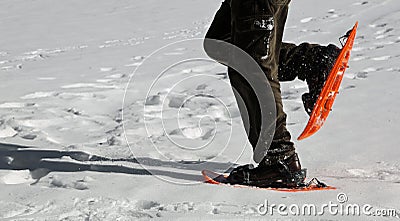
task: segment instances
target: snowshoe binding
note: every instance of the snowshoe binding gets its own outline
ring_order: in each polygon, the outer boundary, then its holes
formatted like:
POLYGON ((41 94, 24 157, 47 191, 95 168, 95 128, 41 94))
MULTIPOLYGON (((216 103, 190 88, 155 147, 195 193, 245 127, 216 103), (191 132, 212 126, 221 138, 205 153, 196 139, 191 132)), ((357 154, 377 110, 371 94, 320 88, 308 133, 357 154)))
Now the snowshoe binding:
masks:
POLYGON ((280 159, 272 161, 267 157, 255 168, 251 165, 246 165, 240 166, 234 169, 226 179, 231 185, 243 185, 261 187, 286 188, 293 188, 300 187, 305 185, 304 181, 306 178, 306 169, 301 169, 300 161, 297 154, 294 154, 289 157, 284 157, 280 159))

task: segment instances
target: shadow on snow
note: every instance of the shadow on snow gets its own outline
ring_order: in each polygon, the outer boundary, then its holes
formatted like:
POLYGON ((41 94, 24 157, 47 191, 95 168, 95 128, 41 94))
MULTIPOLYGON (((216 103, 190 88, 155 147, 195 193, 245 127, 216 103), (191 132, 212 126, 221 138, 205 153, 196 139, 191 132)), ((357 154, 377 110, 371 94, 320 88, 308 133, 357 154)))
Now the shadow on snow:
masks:
MULTIPOLYGON (((78 151, 39 150, 35 147, 23 146, 11 144, 4 144, 0 143, 0 170, 29 170, 33 179, 38 180, 52 172, 74 172, 89 171, 105 173, 116 173, 138 175, 150 175, 165 176, 177 179, 192 181, 203 181, 202 175, 195 175, 187 173, 177 172, 171 171, 171 169, 189 170, 196 171, 200 174, 200 170, 205 169, 205 162, 197 161, 184 161, 178 162, 166 161, 149 158, 139 158, 113 159, 89 154, 84 152, 78 151), (167 170, 151 169, 151 172, 141 167, 142 166, 161 167, 167 170), (135 168, 122 165, 117 165, 116 163, 123 164, 121 163, 129 164, 133 166, 140 166, 140 168, 135 168), (62 159, 68 157, 76 161, 75 162, 61 161, 62 159)), ((219 163, 207 162, 206 168, 218 171, 224 171, 233 165, 229 163, 219 163)))

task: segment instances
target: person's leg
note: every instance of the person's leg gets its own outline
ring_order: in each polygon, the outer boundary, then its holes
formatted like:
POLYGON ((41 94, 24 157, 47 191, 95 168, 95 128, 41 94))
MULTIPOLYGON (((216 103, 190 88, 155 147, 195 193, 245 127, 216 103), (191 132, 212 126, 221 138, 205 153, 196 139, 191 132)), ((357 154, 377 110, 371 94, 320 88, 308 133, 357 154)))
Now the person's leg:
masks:
MULTIPOLYGON (((286 128, 286 115, 283 110, 279 80, 278 75, 278 63, 284 26, 286 21, 288 7, 288 3, 283 0, 268 0, 232 0, 230 5, 227 1, 223 2, 220 8, 216 14, 207 34, 206 38, 226 41, 230 42, 244 50, 254 58, 261 66, 272 88, 276 104, 276 130, 270 150, 270 155, 281 155, 287 153, 293 153, 294 147, 290 134, 286 128)), ((239 106, 243 118, 248 114, 250 128, 248 132, 249 140, 254 149, 259 139, 269 139, 264 137, 260 138, 261 122, 261 112, 258 100, 253 89, 245 79, 240 74, 229 68, 229 77, 236 96, 240 96, 241 100, 237 97, 237 101, 242 100, 245 105, 239 106)), ((218 61, 223 60, 225 55, 220 55, 217 51, 207 47, 207 41, 205 41, 204 47, 209 56, 218 61)))
MULTIPOLYGON (((258 140, 261 127, 261 112, 259 103, 256 95, 251 86, 243 76, 229 68, 228 71, 230 82, 235 95, 242 118, 251 145, 255 148, 258 140)), ((231 35, 232 31, 231 22, 231 8, 228 0, 223 2, 216 14, 205 37, 204 46, 206 53, 212 58, 217 61, 224 61, 228 55, 222 54, 215 46, 217 42, 207 41, 210 39, 219 40, 231 43, 231 35)))
MULTIPOLYGON (((283 109, 279 79, 278 78, 278 67, 279 57, 283 33, 288 11, 288 1, 282 0, 255 0, 232 0, 231 4, 232 10, 232 43, 244 50, 253 57, 262 68, 272 88, 275 100, 277 113, 275 134, 268 155, 273 156, 273 155, 294 154, 294 144, 290 141, 291 137, 286 127, 286 114, 283 109)), ((258 139, 267 139, 264 137, 256 137, 257 139, 251 142, 256 144, 258 139)), ((262 119, 257 119, 258 124, 262 119)), ((258 130, 256 134, 261 134, 258 130)), ((249 107, 254 109, 254 106, 249 107)), ((258 118, 262 117, 259 114, 258 118)))
POLYGON ((306 111, 310 114, 327 77, 329 74, 340 52, 340 49, 334 45, 323 46, 316 44, 303 43, 297 46, 297 45, 289 43, 283 43, 281 47, 278 77, 280 81, 289 81, 294 80, 297 76, 300 80, 308 82, 309 92, 303 95, 303 101, 306 111))
MULTIPOLYGON (((243 100, 249 117, 250 125, 249 139, 254 148, 260 148, 256 145, 259 143, 263 144, 264 152, 257 150, 257 152, 267 153, 259 156, 258 167, 253 169, 246 165, 235 168, 231 173, 228 178, 231 184, 243 184, 261 186, 272 186, 279 182, 278 186, 296 186, 304 180, 305 176, 305 171, 301 169, 298 157, 294 150, 294 144, 290 141, 291 137, 286 128, 286 115, 283 110, 280 87, 278 76, 278 65, 284 26, 285 25, 288 9, 289 0, 230 0, 232 32, 230 42, 248 53, 259 65, 264 72, 258 73, 237 73, 229 67, 228 72, 232 86, 240 97, 238 100, 243 100), (264 106, 262 111, 256 95, 264 92, 270 84, 273 93, 277 113, 274 118, 276 122, 275 135, 274 133, 272 144, 269 150, 266 140, 272 139, 270 134, 261 134, 261 123, 264 119, 260 113, 269 107, 264 106), (245 79, 248 75, 265 83, 265 87, 255 87, 249 84, 245 79), (249 74, 244 77, 240 74, 249 74)), ((221 7, 216 16, 211 28, 212 31, 206 36, 216 39, 223 39, 221 34, 213 34, 219 32, 217 24, 228 23, 220 21, 226 17, 222 16, 226 10, 221 7)), ((204 45, 207 53, 213 58, 218 61, 224 61, 224 56, 219 53, 218 47, 209 47, 216 44, 207 44, 207 38, 204 45)), ((241 113, 243 113, 244 108, 240 108, 241 113)))

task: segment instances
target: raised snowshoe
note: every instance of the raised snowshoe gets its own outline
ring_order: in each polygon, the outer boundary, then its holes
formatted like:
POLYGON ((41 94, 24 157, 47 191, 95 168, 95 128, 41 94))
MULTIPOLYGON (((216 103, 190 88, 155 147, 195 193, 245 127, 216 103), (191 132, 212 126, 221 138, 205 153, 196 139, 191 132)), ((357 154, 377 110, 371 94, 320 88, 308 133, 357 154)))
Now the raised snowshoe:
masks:
POLYGON ((304 107, 307 113, 311 115, 313 109, 324 85, 335 63, 335 62, 341 51, 337 46, 331 44, 326 47, 316 47, 312 50, 317 50, 317 52, 313 52, 320 57, 316 60, 313 69, 319 74, 310 74, 308 78, 306 76, 306 81, 308 86, 309 92, 302 95, 302 99, 304 107))

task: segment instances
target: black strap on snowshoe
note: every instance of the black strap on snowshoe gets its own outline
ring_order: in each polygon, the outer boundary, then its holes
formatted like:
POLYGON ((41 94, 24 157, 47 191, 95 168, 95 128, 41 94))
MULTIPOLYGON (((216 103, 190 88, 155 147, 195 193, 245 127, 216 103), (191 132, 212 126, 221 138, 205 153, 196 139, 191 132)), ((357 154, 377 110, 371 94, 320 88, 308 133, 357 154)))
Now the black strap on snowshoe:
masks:
POLYGON ((314 178, 316 177, 312 178, 309 182, 305 184, 306 187, 310 187, 314 185, 319 188, 324 188, 328 186, 324 183, 320 181, 316 178, 314 178))
POLYGON ((340 42, 342 47, 344 47, 345 44, 350 35, 353 30, 354 29, 349 29, 351 30, 348 30, 346 34, 340 37, 339 38, 339 42, 340 42))
POLYGON ((284 183, 288 184, 289 186, 298 187, 303 187, 307 184, 303 183, 306 178, 307 169, 303 169, 299 171, 295 172, 292 172, 289 168, 287 164, 282 161, 278 161, 278 163, 282 166, 281 171, 286 177, 285 176, 286 181, 284 183))
MULTIPOLYGON (((250 180, 250 176, 249 171, 252 169, 254 169, 254 166, 251 164, 246 164, 248 165, 243 165, 236 168, 231 172, 230 177, 234 177, 236 173, 237 174, 241 173, 243 178, 242 182, 245 184, 249 185, 251 184, 250 180)), ((229 180, 229 177, 228 179, 231 183, 234 182, 235 184, 235 180, 229 180)))

